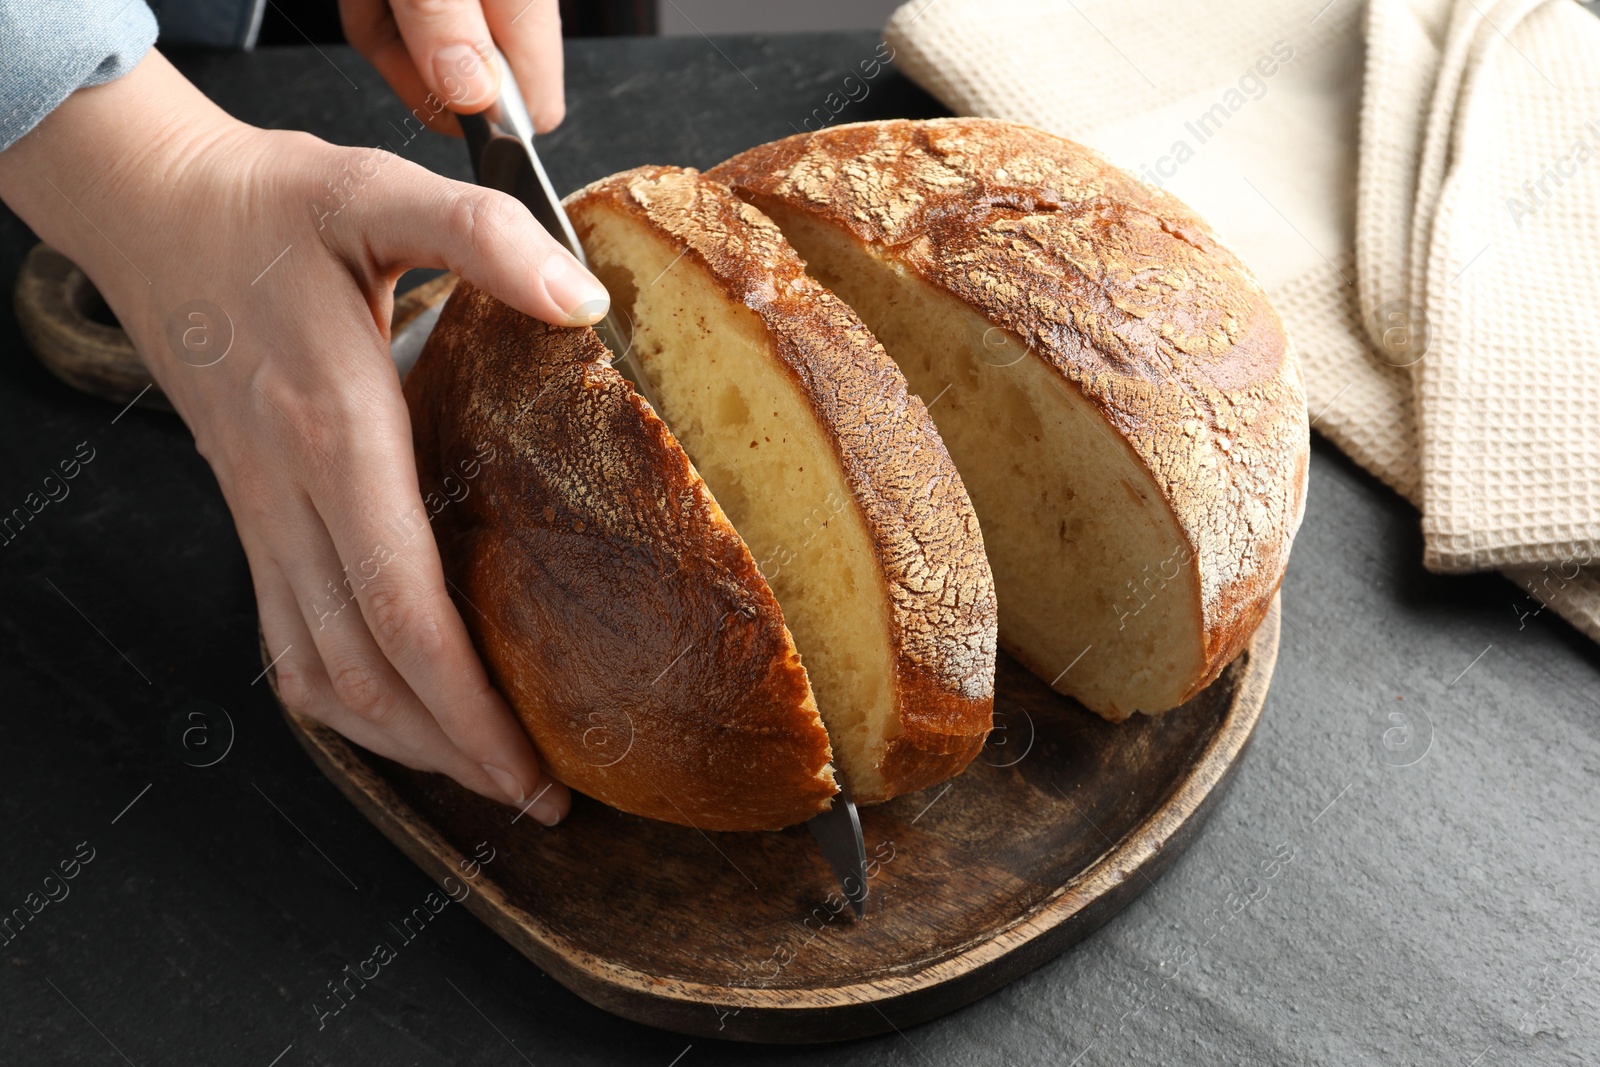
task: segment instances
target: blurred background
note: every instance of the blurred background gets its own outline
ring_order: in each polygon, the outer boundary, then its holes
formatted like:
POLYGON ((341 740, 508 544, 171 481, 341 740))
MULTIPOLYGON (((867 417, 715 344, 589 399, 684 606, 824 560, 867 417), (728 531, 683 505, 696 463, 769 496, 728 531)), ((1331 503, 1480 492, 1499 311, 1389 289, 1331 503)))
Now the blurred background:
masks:
MULTIPOLYGON (((661 35, 666 36, 741 33, 776 33, 879 28, 902 0, 809 0, 805 3, 752 2, 748 0, 562 0, 561 9, 565 36, 661 35)), ((258 46, 303 44, 307 39, 317 43, 343 43, 336 0, 271 0, 264 13, 258 46)))

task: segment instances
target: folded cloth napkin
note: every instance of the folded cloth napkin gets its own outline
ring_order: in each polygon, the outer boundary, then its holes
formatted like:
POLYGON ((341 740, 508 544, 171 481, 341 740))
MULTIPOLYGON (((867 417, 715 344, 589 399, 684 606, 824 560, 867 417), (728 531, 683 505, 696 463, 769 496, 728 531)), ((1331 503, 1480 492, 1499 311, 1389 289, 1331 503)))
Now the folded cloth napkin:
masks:
POLYGON ((1301 356, 1314 428, 1424 511, 1425 565, 1444 572, 1499 567, 1537 600, 1512 603, 1522 619, 1547 605, 1600 641, 1600 304, 1593 290, 1600 274, 1600 22, 1572 0, 1014 0, 912 0, 892 15, 884 34, 903 70, 956 112, 1025 122, 1087 144, 1120 166, 1190 203, 1252 267, 1271 295, 1301 356))

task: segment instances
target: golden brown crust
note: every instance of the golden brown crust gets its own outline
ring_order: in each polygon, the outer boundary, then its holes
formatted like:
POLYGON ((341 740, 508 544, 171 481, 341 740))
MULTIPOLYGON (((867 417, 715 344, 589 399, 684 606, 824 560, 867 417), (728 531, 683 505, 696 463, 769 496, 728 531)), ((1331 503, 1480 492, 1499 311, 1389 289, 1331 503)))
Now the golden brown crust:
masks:
POLYGON ((1278 319, 1254 277, 1179 200, 1141 184, 1076 143, 1021 125, 984 119, 960 118, 854 124, 791 137, 741 154, 709 172, 759 208, 795 210, 837 227, 1014 334, 1094 405, 1149 469, 1189 541, 1199 582, 1207 670, 1191 692, 1207 684, 1236 655, 1261 619, 1281 578, 1304 505, 1308 431, 1300 369, 1278 319))
POLYGON ((838 456, 856 506, 874 541, 887 596, 894 648, 901 733, 891 740, 880 768, 888 787, 885 796, 866 793, 853 783, 859 802, 871 803, 925 787, 959 772, 980 750, 992 726, 997 604, 979 527, 962 482, 921 400, 909 393, 902 373, 851 309, 805 273, 805 265, 772 222, 727 189, 690 169, 645 166, 601 180, 568 198, 575 224, 583 234, 586 213, 605 207, 647 222, 704 268, 730 298, 755 312, 771 333, 778 357, 797 383, 838 456))
POLYGON ((534 321, 462 281, 406 383, 422 493, 442 502, 433 524, 447 576, 491 676, 521 717, 545 765, 560 781, 625 811, 708 830, 774 829, 796 823, 828 807, 833 792, 829 744, 778 604, 743 543, 664 424, 610 365, 605 348, 590 329, 561 329, 534 321))

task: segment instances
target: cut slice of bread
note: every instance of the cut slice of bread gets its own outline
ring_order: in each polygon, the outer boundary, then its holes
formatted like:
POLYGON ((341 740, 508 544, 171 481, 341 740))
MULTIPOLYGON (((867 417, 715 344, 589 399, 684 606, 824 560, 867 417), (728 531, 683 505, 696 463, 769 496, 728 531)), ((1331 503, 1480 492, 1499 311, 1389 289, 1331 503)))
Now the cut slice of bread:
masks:
POLYGON ((527 318, 462 281, 404 386, 413 424, 419 479, 452 592, 494 681, 518 714, 550 773, 573 788, 628 812, 708 830, 777 829, 826 810, 835 791, 828 740, 781 610, 746 547, 667 428, 609 363, 609 355, 591 329, 559 329, 527 318))
POLYGON ((927 401, 980 517, 999 596, 1001 643, 1040 677, 1109 719, 1173 708, 1210 683, 1243 646, 1272 602, 1303 510, 1309 441, 1303 387, 1294 353, 1264 293, 1238 260, 1179 202, 1134 180, 1079 145, 1023 126, 980 118, 856 124, 793 137, 743 153, 709 172, 775 221, 818 278, 856 310, 927 401))
POLYGON ((595 272, 608 287, 619 315, 632 322, 632 344, 669 424, 757 559, 776 595, 810 678, 838 762, 858 803, 875 803, 940 781, 960 771, 981 748, 992 722, 996 603, 979 527, 962 483, 921 402, 910 394, 900 372, 851 310, 815 282, 770 220, 694 170, 648 166, 600 181, 568 198, 568 209, 595 272))

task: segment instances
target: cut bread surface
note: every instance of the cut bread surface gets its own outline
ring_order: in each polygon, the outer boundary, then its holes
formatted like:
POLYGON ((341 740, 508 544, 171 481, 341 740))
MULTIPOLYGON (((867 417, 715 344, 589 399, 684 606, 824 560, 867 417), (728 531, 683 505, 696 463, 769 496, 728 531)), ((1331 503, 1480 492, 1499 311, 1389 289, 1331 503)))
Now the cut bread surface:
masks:
POLYGON ((1197 575, 1183 530, 1147 469, 1100 413, 1016 338, 942 291, 883 263, 867 251, 804 217, 775 206, 772 211, 817 278, 854 307, 900 364, 914 393, 939 400, 933 411, 943 439, 957 461, 979 516, 998 591, 1001 643, 1034 673, 1114 720, 1136 710, 1160 710, 1180 704, 1206 667, 1197 575))
POLYGON ((860 313, 929 405, 980 515, 999 594, 1001 643, 1043 679, 1110 719, 1175 707, 1212 680, 1252 634, 1277 588, 1303 508, 1308 434, 1298 367, 1275 315, 1249 274, 1178 201, 1140 185, 1078 145, 1022 126, 977 118, 857 124, 794 137, 742 154, 710 172, 775 220, 818 278, 860 313))
POLYGON ((852 312, 811 280, 770 221, 697 173, 669 168, 641 168, 597 183, 568 200, 591 265, 632 327, 631 345, 662 404, 662 414, 756 558, 784 611, 840 765, 858 802, 872 803, 937 782, 960 770, 980 748, 992 719, 994 599, 980 534, 962 485, 921 404, 910 396, 899 373, 852 312))

